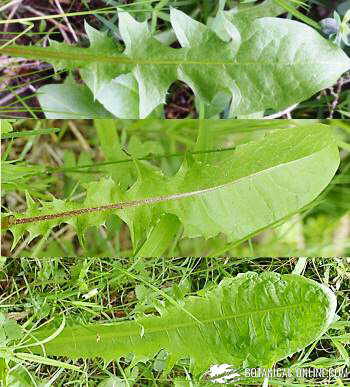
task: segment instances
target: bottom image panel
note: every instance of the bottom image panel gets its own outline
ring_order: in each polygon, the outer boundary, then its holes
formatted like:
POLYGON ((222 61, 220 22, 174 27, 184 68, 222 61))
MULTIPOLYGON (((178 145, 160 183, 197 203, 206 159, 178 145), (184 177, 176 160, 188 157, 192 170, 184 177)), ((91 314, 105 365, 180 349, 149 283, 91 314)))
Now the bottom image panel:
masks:
POLYGON ((0 381, 2 386, 158 386, 249 385, 349 385, 350 300, 350 258, 218 258, 87 258, 83 259, 65 258, 38 259, 28 258, 3 258, 0 262, 0 381))

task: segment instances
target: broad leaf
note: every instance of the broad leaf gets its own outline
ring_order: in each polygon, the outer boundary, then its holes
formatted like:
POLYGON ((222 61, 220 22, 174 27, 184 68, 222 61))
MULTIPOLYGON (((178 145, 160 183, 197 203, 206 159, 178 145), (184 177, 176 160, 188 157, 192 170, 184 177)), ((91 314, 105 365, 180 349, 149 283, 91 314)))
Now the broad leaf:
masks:
POLYGON ((45 116, 50 119, 54 119, 58 118, 62 119, 67 118, 73 118, 77 119, 84 118, 98 118, 111 117, 112 115, 107 111, 103 107, 98 101, 94 101, 93 95, 87 86, 75 83, 72 79, 68 78, 63 84, 56 84, 46 85, 40 88, 38 95, 38 97, 41 107, 45 112, 45 116))
POLYGON ((339 153, 333 141, 330 131, 320 124, 307 129, 281 130, 273 132, 262 140, 246 144, 227 154, 209 157, 206 164, 188 157, 174 178, 168 179, 143 164, 139 164, 139 179, 125 195, 118 196, 120 201, 128 201, 153 196, 166 198, 166 201, 153 205, 132 207, 120 211, 119 216, 129 225, 134 242, 141 240, 145 230, 145 225, 154 224, 162 213, 172 213, 178 216, 184 227, 184 235, 188 237, 213 237, 221 233, 226 234, 228 241, 234 242, 245 239, 252 234, 298 211, 316 198, 329 183, 336 171, 339 164, 339 153))
MULTIPOLYGON (((251 9, 247 8, 246 14, 243 10, 236 12, 221 12, 207 27, 178 10, 171 8, 170 19, 173 29, 182 48, 175 49, 165 45, 152 36, 146 22, 138 22, 126 12, 119 10, 119 30, 125 45, 124 53, 120 53, 117 46, 110 38, 88 26, 87 31, 91 44, 89 48, 79 48, 56 43, 51 47, 42 48, 36 47, 8 46, 0 49, 5 54, 42 59, 55 64, 57 68, 80 68, 82 77, 93 93, 95 98, 117 117, 126 118, 145 118, 166 101, 167 90, 175 80, 182 80, 189 85, 210 116, 222 111, 231 103, 231 115, 246 115, 270 109, 279 110, 309 98, 315 93, 334 84, 341 75, 350 68, 350 60, 340 48, 325 39, 314 29, 300 22, 272 17, 253 18, 251 9)), ((261 7, 258 16, 281 13, 275 3, 266 2, 261 7)))
POLYGON ((114 213, 124 220, 130 228, 135 250, 165 213, 176 215, 184 227, 184 237, 213 237, 221 233, 226 235, 228 241, 237 242, 245 239, 265 228, 271 226, 302 209, 317 197, 329 184, 339 165, 339 154, 331 129, 323 125, 314 125, 270 131, 264 138, 242 145, 231 151, 211 153, 204 164, 201 157, 186 157, 181 167, 175 176, 166 176, 158 169, 145 162, 136 162, 139 178, 126 192, 110 178, 88 184, 86 198, 83 203, 55 199, 51 202, 37 204, 29 196, 27 200, 28 210, 23 214, 13 214, 13 218, 29 218, 28 222, 21 224, 11 224, 10 229, 14 236, 14 245, 28 230, 31 239, 39 235, 45 235, 54 227, 63 222, 71 224, 82 240, 85 230, 89 227, 104 224, 109 213, 114 213), (114 204, 114 208, 102 206, 114 204), (42 218, 36 220, 36 215, 42 218))
POLYGON ((258 19, 241 29, 242 43, 235 59, 237 64, 236 68, 230 68, 230 73, 235 80, 242 99, 233 109, 234 113, 247 114, 269 108, 278 110, 304 100, 320 90, 325 88, 334 83, 341 74, 350 68, 350 59, 340 50, 331 43, 325 40, 313 29, 301 23, 285 19, 267 18, 258 19))
MULTIPOLYGON (((206 370, 211 365, 224 363, 231 364, 235 367, 268 367, 302 349, 320 337, 327 329, 335 316, 336 302, 335 295, 324 286, 298 275, 280 275, 269 271, 259 275, 255 273, 247 273, 223 280, 219 286, 199 296, 189 297, 175 306, 160 308, 160 316, 147 316, 139 318, 135 321, 67 327, 51 341, 43 345, 47 355, 66 356, 73 359, 100 357, 107 361, 133 354, 133 364, 153 357, 163 348, 169 355, 167 362, 168 369, 180 359, 190 358, 192 371, 197 374, 206 370)), ((39 330, 34 336, 40 341, 51 335, 51 330, 39 330)), ((41 353, 41 347, 35 346, 30 349, 36 353, 41 353)))

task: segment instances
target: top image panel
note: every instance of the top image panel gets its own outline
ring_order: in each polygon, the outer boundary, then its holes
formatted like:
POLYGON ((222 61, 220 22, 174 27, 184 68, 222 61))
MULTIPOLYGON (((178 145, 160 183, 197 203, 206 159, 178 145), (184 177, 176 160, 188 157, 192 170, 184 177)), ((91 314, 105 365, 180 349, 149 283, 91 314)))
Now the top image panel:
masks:
POLYGON ((1 16, 0 25, 0 118, 71 118, 116 118, 123 119, 164 118, 169 119, 192 118, 300 118, 305 119, 350 118, 350 2, 331 0, 267 0, 263 1, 245 0, 203 0, 119 1, 115 0, 77 1, 56 0, 48 2, 28 0, 7 0, 0 7, 1 16))

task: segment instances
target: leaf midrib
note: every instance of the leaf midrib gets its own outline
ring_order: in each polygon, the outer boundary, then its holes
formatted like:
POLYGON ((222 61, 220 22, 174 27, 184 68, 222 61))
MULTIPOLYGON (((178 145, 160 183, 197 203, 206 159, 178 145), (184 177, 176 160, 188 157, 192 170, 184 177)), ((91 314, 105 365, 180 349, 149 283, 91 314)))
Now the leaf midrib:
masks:
POLYGON ((311 157, 316 157, 318 154, 323 152, 326 148, 330 148, 334 144, 330 144, 315 152, 313 152, 303 157, 273 166, 249 175, 247 175, 226 183, 212 187, 197 190, 158 196, 134 200, 126 202, 121 202, 112 204, 108 204, 96 207, 84 207, 77 209, 50 214, 34 216, 27 218, 15 218, 9 227, 21 224, 31 223, 41 221, 49 221, 53 219, 70 217, 84 215, 91 213, 113 210, 122 210, 128 208, 136 207, 148 204, 150 205, 165 202, 182 199, 199 195, 201 195, 223 189, 241 182, 245 179, 248 179, 267 174, 276 169, 282 168, 288 165, 302 161, 311 157))
MULTIPOLYGON (((212 318, 200 320, 202 324, 206 325, 214 322, 219 321, 229 320, 246 316, 262 313, 267 313, 273 311, 284 311, 298 308, 307 305, 309 306, 319 304, 315 302, 300 302, 300 303, 262 309, 254 310, 247 312, 216 317, 217 318, 212 318)), ((174 330, 187 327, 195 326, 199 325, 193 318, 190 322, 167 326, 165 329, 163 326, 152 328, 146 328, 144 334, 154 333, 164 331, 174 330)), ((117 335, 115 331, 108 332, 93 332, 90 334, 83 334, 79 333, 79 338, 86 338, 90 339, 92 335, 99 334, 103 335, 103 339, 113 336, 117 338, 133 336, 138 335, 139 337, 139 332, 131 333, 118 332, 117 335)), ((134 327, 140 329, 140 324, 142 327, 142 319, 138 320, 126 321, 126 323, 131 324, 136 326, 134 327)), ((118 322, 109 324, 112 327, 116 327, 120 324, 121 326, 125 321, 118 323, 118 322)), ((149 319, 161 319, 162 317, 153 316, 149 319)), ((108 326, 108 324, 101 324, 101 326, 108 326)), ((89 326, 84 326, 84 328, 89 328, 89 326)))
MULTIPOLYGON (((173 65, 177 66, 184 65, 204 65, 229 66, 263 65, 284 66, 307 65, 329 65, 329 62, 324 62, 320 61, 314 62, 283 62, 279 61, 263 62, 259 61, 255 62, 243 62, 221 61, 195 60, 188 60, 184 59, 180 60, 159 60, 131 59, 124 56, 112 55, 106 56, 90 54, 81 52, 77 55, 71 52, 67 53, 63 51, 49 51, 49 49, 45 48, 45 53, 43 48, 30 48, 26 47, 24 50, 18 47, 8 46, 0 50, 0 53, 26 57, 36 59, 37 57, 44 61, 47 59, 59 60, 76 61, 80 62, 86 60, 87 63, 96 62, 136 65, 173 65)), ((344 66, 344 62, 332 62, 332 65, 344 66)), ((85 50, 82 48, 77 48, 80 50, 85 50)))

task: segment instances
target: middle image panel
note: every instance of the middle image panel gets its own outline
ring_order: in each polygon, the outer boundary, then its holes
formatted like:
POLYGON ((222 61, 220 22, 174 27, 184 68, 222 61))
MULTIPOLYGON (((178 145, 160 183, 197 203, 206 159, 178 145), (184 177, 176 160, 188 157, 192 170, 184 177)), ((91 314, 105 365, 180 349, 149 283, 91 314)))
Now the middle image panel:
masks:
POLYGON ((16 122, 8 130, 3 146, 7 158, 3 167, 3 207, 6 211, 2 226, 8 229, 2 240, 6 256, 133 256, 137 257, 160 256, 277 255, 332 255, 335 247, 333 237, 344 213, 338 182, 347 169, 342 167, 337 141, 341 128, 324 123, 293 120, 262 121, 258 120, 194 120, 178 121, 144 120, 127 121, 115 120, 29 120, 16 122), (332 229, 324 228, 324 235, 318 235, 324 244, 314 238, 314 228, 320 221, 329 223, 332 229))

